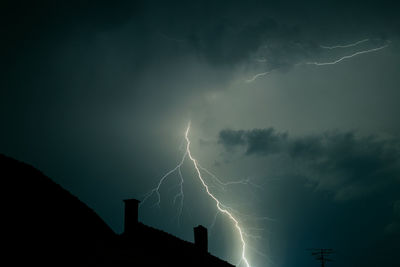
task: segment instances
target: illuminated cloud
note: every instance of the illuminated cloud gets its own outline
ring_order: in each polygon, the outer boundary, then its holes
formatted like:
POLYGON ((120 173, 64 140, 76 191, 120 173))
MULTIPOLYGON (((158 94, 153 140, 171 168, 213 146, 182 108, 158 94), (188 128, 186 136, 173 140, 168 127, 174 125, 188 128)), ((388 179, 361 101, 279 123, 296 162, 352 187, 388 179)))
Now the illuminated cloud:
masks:
MULTIPOLYGON (((336 194, 334 199, 342 201, 367 196, 379 191, 396 182, 396 178, 400 173, 400 163, 399 158, 400 152, 397 148, 398 140, 384 141, 373 136, 365 137, 358 137, 352 132, 343 133, 335 132, 299 137, 291 137, 286 133, 278 133, 272 128, 267 129, 255 129, 247 131, 222 130, 219 134, 219 143, 231 152, 236 147, 243 148, 246 156, 253 156, 266 157, 278 154, 286 155, 295 161, 300 163, 307 178, 316 189, 332 191, 336 194)), ((288 172, 295 171, 288 168, 288 172)))

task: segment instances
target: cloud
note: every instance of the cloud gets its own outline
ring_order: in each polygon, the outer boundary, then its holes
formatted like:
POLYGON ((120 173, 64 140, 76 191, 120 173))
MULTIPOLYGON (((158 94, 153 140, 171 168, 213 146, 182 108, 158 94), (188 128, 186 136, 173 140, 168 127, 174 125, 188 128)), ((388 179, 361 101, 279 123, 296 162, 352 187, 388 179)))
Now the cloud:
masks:
POLYGON ((397 181, 400 174, 399 150, 398 141, 394 140, 381 140, 376 136, 358 137, 352 132, 328 132, 316 135, 297 137, 291 137, 286 133, 278 133, 272 128, 266 129, 255 129, 247 131, 241 130, 237 131, 227 129, 219 132, 219 142, 230 152, 236 147, 244 148, 244 155, 251 156, 267 157, 273 155, 285 155, 296 164, 296 170, 288 168, 288 172, 301 172, 316 189, 334 192, 334 199, 339 200, 346 200, 371 194, 380 190, 397 181))
POLYGON ((383 40, 397 31, 396 26, 399 22, 392 3, 385 1, 364 3, 362 9, 357 1, 336 2, 327 4, 322 4, 317 1, 298 2, 290 1, 283 5, 271 2, 267 3, 255 0, 244 3, 240 1, 232 1, 227 4, 223 2, 207 1, 197 1, 196 4, 176 1, 180 4, 172 4, 144 5, 143 9, 152 14, 154 19, 150 22, 145 21, 144 25, 153 29, 187 47, 190 51, 203 58, 212 65, 219 66, 233 66, 240 63, 256 63, 258 58, 262 58, 263 63, 258 66, 265 69, 285 68, 317 56, 322 52, 320 45, 332 43, 334 45, 351 42, 367 38, 383 40), (348 27, 351 22, 352 28, 348 27), (338 13, 342 14, 339 18, 338 13), (358 16, 354 17, 355 12, 358 16))
MULTIPOLYGON (((57 51, 57 46, 78 44, 80 48, 89 45, 103 45, 119 59, 116 65, 125 67, 128 71, 139 72, 146 68, 168 65, 172 59, 188 56, 203 60, 212 67, 223 67, 230 70, 239 64, 243 64, 251 69, 269 70, 276 69, 284 70, 296 64, 319 57, 321 52, 320 44, 353 41, 359 38, 383 39, 391 35, 392 30, 399 22, 393 7, 385 3, 371 5, 365 4, 366 8, 359 10, 358 2, 349 1, 344 9, 341 4, 320 5, 317 1, 310 1, 306 4, 293 2, 283 6, 273 3, 232 1, 228 3, 209 1, 199 1, 187 3, 177 0, 166 3, 159 1, 118 1, 118 3, 107 1, 97 1, 95 5, 90 1, 71 1, 56 6, 50 1, 46 1, 39 6, 28 1, 18 4, 6 0, 1 22, 5 41, 1 45, 0 56, 5 63, 23 65, 28 54, 38 54, 38 61, 46 61, 46 54, 57 51), (353 28, 349 30, 344 16, 338 18, 337 14, 343 12, 351 14, 353 28), (354 36, 354 32, 363 32, 366 27, 368 33, 354 36), (354 9, 359 15, 358 20, 353 17, 354 9), (374 13, 376 20, 369 19, 374 13), (256 62, 261 57, 265 62, 256 62), (316 8, 318 14, 312 14, 316 8), (313 17, 312 23, 307 19, 313 17), (286 6, 292 6, 289 11, 286 6), (289 14, 292 19, 286 19, 289 14)), ((79 58, 84 63, 90 56, 90 50, 89 56, 84 53, 79 58)))

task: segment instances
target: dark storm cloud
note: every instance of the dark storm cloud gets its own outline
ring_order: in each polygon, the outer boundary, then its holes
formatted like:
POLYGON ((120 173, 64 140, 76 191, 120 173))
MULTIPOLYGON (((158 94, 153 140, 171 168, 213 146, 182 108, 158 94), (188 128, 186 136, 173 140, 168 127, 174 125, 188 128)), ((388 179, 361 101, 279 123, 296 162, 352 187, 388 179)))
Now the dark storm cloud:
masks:
POLYGON ((399 5, 390 1, 380 1, 376 3, 368 0, 360 6, 358 1, 320 3, 320 1, 278 3, 261 1, 232 1, 226 2, 204 1, 193 2, 179 1, 90 1, 59 1, 56 5, 53 1, 23 2, 7 1, 2 3, 1 25, 3 38, 1 55, 10 65, 15 61, 15 57, 26 56, 26 52, 39 53, 32 46, 41 50, 52 49, 52 45, 69 40, 75 40, 79 43, 96 42, 93 38, 97 34, 119 32, 111 37, 117 42, 110 44, 118 49, 120 53, 131 58, 137 66, 143 67, 149 64, 165 63, 164 59, 179 55, 194 55, 204 59, 212 65, 230 67, 240 63, 253 64, 255 59, 261 57, 267 60, 261 67, 269 69, 289 67, 321 53, 320 44, 325 43, 354 41, 360 38, 387 39, 398 30, 399 20, 396 11, 399 5), (352 22, 349 29, 350 18, 352 22))
POLYGON ((255 129, 251 131, 246 131, 240 130, 236 131, 232 130, 222 130, 219 134, 219 142, 224 145, 225 148, 230 149, 235 146, 242 145, 246 146, 246 154, 271 154, 281 152, 287 139, 287 134, 283 134, 275 133, 275 131, 272 127, 268 129, 255 129))
POLYGON ((200 1, 193 3, 177 2, 159 5, 150 9, 155 18, 152 25, 164 34, 180 41, 212 64, 227 66, 254 60, 259 57, 265 58, 264 68, 279 68, 291 66, 312 57, 321 52, 320 45, 324 43, 339 43, 357 40, 359 38, 372 38, 376 40, 383 40, 390 37, 398 31, 399 19, 394 11, 398 9, 399 5, 392 1, 364 1, 361 6, 358 1, 333 1, 329 2, 313 1, 304 2, 288 1, 281 3, 274 1, 231 1, 227 2, 200 1))
POLYGON ((234 147, 244 147, 246 155, 255 155, 264 157, 279 154, 288 156, 296 162, 300 162, 307 173, 309 181, 322 190, 331 190, 335 192, 335 199, 344 200, 369 194, 384 188, 391 184, 399 182, 400 172, 399 151, 399 142, 394 140, 388 141, 380 140, 375 136, 363 137, 358 137, 352 132, 343 133, 337 132, 301 137, 289 137, 287 133, 278 133, 272 128, 258 129, 247 131, 222 130, 219 135, 219 144, 232 151, 234 147))
POLYGON ((170 37, 178 40, 199 56, 204 58, 213 65, 220 66, 230 66, 240 63, 253 64, 258 58, 267 59, 260 67, 271 69, 288 67, 314 57, 323 52, 320 47, 321 44, 330 44, 347 43, 362 38, 371 38, 371 45, 381 45, 383 40, 390 38, 398 31, 399 19, 394 11, 398 9, 399 5, 391 1, 364 1, 361 6, 358 1, 333 1, 329 2, 311 1, 306 2, 288 1, 283 3, 260 1, 229 1, 229 3, 208 1, 200 1, 195 3, 163 4, 151 9, 156 18, 152 23, 153 27, 170 37))
POLYGON ((271 18, 261 16, 255 21, 244 19, 241 23, 233 22, 235 18, 229 18, 232 20, 221 20, 216 17, 215 21, 196 21, 197 26, 189 32, 183 33, 187 36, 188 44, 192 46, 196 52, 213 65, 231 66, 240 63, 253 63, 260 59, 267 59, 266 65, 270 68, 275 68, 287 66, 298 62, 300 58, 306 58, 310 53, 318 51, 318 46, 310 40, 305 39, 300 30, 294 26, 283 25, 275 20, 271 18))
POLYGON ((246 144, 245 135, 245 131, 239 130, 240 131, 226 130, 222 130, 219 134, 219 138, 221 142, 225 147, 229 149, 230 148, 239 145, 244 145, 246 144))

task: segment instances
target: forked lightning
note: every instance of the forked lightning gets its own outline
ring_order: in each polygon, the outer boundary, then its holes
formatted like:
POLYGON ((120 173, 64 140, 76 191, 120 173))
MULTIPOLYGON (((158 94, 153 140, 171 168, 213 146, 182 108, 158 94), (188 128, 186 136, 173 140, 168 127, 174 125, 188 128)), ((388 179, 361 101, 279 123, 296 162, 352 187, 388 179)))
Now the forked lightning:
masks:
MULTIPOLYGON (((245 267, 251 267, 246 256, 246 251, 247 245, 244 237, 253 238, 259 238, 259 236, 255 236, 244 232, 237 217, 238 212, 231 208, 221 203, 221 201, 211 191, 202 174, 202 171, 209 175, 215 182, 221 186, 225 186, 237 184, 246 184, 253 185, 248 179, 231 182, 223 182, 208 170, 199 165, 198 161, 193 156, 190 149, 191 142, 189 138, 190 126, 191 126, 190 121, 185 132, 186 148, 181 160, 177 166, 169 171, 163 176, 161 178, 156 187, 146 194, 141 204, 142 204, 155 193, 157 196, 157 201, 155 205, 160 205, 160 188, 161 186, 168 176, 175 172, 178 172, 180 179, 179 187, 180 187, 179 193, 174 196, 174 204, 178 198, 181 202, 180 204, 179 217, 182 212, 184 195, 183 192, 183 177, 181 172, 181 168, 187 156, 193 164, 197 174, 197 177, 208 196, 213 200, 218 211, 215 216, 212 225, 214 225, 219 212, 227 216, 233 224, 239 236, 241 244, 241 248, 240 263, 244 263, 245 267)), ((268 219, 265 216, 263 219, 268 219)))

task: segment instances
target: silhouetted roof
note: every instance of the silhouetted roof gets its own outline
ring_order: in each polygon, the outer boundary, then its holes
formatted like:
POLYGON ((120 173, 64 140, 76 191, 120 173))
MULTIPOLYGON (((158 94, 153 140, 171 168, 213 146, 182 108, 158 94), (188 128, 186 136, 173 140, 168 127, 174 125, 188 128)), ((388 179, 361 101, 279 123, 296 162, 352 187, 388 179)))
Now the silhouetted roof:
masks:
MULTIPOLYGON (((30 265, 51 266, 113 266, 210 266, 233 266, 205 251, 198 250, 193 243, 185 241, 163 231, 138 223, 135 231, 131 234, 116 235, 94 211, 74 196, 33 167, 0 154, 0 171, 2 179, 2 189, 7 191, 5 207, 2 211, 3 225, 2 241, 6 246, 2 260, 16 266, 30 265)), ((137 200, 128 198, 128 202, 137 200)))
POLYGON ((134 255, 137 264, 139 261, 141 265, 156 266, 160 265, 169 266, 211 266, 232 267, 232 265, 227 262, 216 257, 205 251, 202 251, 197 248, 194 243, 177 238, 177 237, 165 232, 140 223, 137 223, 137 230, 135 234, 121 234, 120 237, 120 251, 126 251, 126 256, 120 258, 126 258, 128 262, 134 255))

